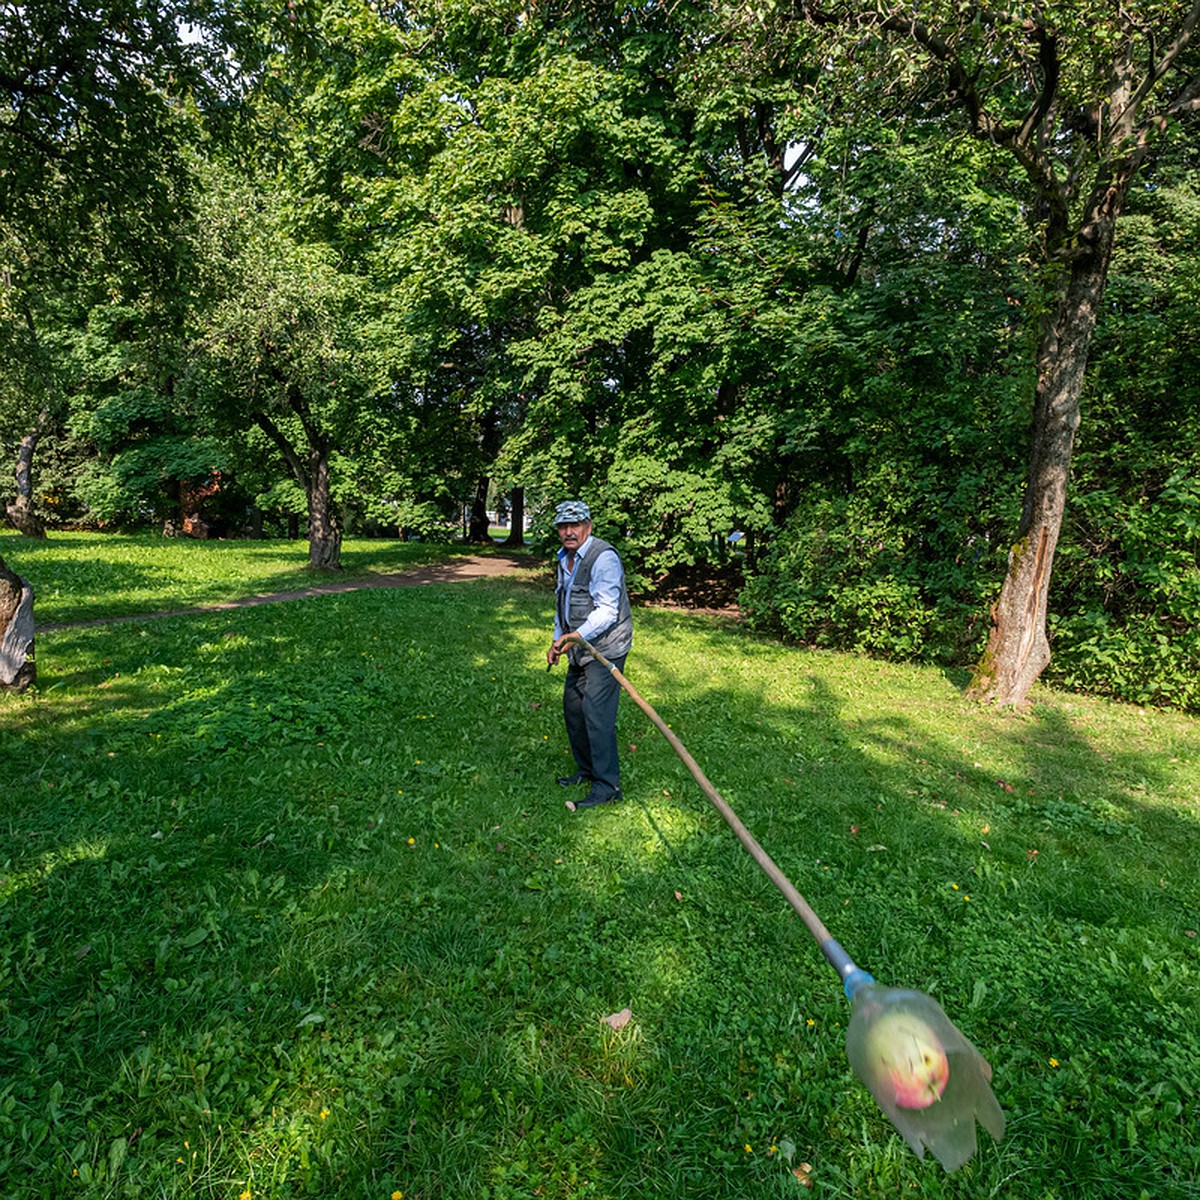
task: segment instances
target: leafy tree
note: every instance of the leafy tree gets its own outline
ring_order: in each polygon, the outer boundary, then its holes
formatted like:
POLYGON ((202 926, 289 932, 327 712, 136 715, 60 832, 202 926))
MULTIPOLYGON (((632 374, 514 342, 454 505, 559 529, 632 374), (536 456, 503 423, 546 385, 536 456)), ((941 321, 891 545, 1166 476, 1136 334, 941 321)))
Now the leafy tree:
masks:
MULTIPOLYGON (((686 245, 696 184, 670 111, 669 58, 681 41, 666 12, 652 6, 615 19, 599 7, 496 5, 483 14, 473 5, 450 1, 417 11, 335 6, 327 10, 331 54, 304 77, 306 145, 326 147, 314 220, 325 221, 337 243, 366 263, 388 299, 395 390, 446 414, 443 479, 466 475, 483 537, 482 502, 491 476, 539 495, 548 488, 578 491, 608 476, 614 437, 633 408, 624 403, 646 357, 634 345, 610 345, 613 329, 589 325, 622 290, 627 298, 653 273, 647 265, 658 247, 686 245), (590 371, 587 395, 577 390, 558 364, 565 360, 590 371)), ((643 322, 673 319, 661 299, 643 311, 643 322)), ((695 497, 678 489, 663 508, 689 508, 695 497)), ((666 554, 669 521, 645 542, 666 554)), ((630 426, 628 447, 645 438, 644 430, 630 426)))
POLYGON ((331 247, 298 240, 286 227, 287 197, 278 190, 214 180, 196 234, 205 274, 205 288, 188 387, 200 410, 218 432, 239 432, 255 426, 268 440, 305 496, 308 516, 309 566, 318 570, 340 569, 341 520, 334 494, 332 467, 335 451, 347 447, 370 410, 378 381, 371 375, 371 347, 364 335, 364 314, 369 311, 361 279, 340 270, 331 247))
POLYGON ((787 402, 774 417, 783 472, 778 507, 781 525, 756 566, 742 603, 753 622, 782 629, 805 642, 957 664, 982 650, 981 620, 1005 531, 1018 517, 1019 445, 1029 381, 1016 261, 1023 248, 1016 206, 997 175, 990 197, 975 182, 990 164, 985 154, 937 130, 900 124, 849 129, 831 116, 795 190, 788 233, 792 255, 806 262, 804 284, 778 300, 751 292, 755 324, 775 341, 778 372, 792 382, 787 402))
MULTIPOLYGON (((0 285, 0 362, 5 368, 0 385, 0 424, 4 430, 3 443, 16 448, 15 496, 5 507, 9 522, 26 536, 41 538, 45 536, 45 522, 35 508, 32 476, 33 460, 37 446, 54 419, 58 397, 54 358, 43 338, 44 322, 35 317, 35 307, 40 297, 17 285, 10 267, 0 285)), ((6 257, 10 262, 17 247, 9 238, 6 257)))
POLYGON ((1167 0, 1096 10, 1062 2, 1010 7, 932 0, 900 8, 874 3, 825 4, 793 0, 778 11, 801 26, 840 34, 836 45, 844 70, 910 86, 913 103, 961 112, 970 135, 1012 156, 1025 174, 1026 211, 1032 234, 1028 301, 1037 318, 1036 377, 1025 501, 987 647, 976 668, 971 694, 1003 704, 1019 704, 1051 657, 1046 632, 1047 594, 1065 507, 1068 477, 1088 356, 1111 262, 1117 227, 1133 182, 1200 102, 1200 84, 1194 40, 1200 4, 1167 0))
POLYGON ((1072 492, 1053 589, 1055 615, 1051 624, 1055 656, 1048 673, 1059 683, 1143 703, 1200 707, 1200 389, 1200 266, 1196 251, 1200 229, 1200 181, 1194 165, 1186 160, 1159 163, 1132 192, 1101 315, 1083 404, 1090 417, 1081 430, 1073 465, 1072 492))
POLYGON ((148 291, 162 291, 177 280, 172 232, 179 209, 186 208, 187 172, 177 151, 189 131, 184 112, 174 98, 189 88, 214 89, 221 61, 208 65, 203 47, 182 39, 180 25, 200 17, 192 3, 149 4, 134 0, 73 4, 67 13, 59 3, 11 4, 0 28, 0 241, 4 248, 4 297, 0 304, 0 347, 8 377, 4 400, 9 421, 19 429, 16 497, 8 515, 22 530, 36 536, 45 530, 34 508, 33 455, 45 431, 65 416, 66 398, 60 383, 67 366, 54 358, 68 328, 82 328, 91 300, 128 286, 129 279, 148 291))
POLYGON ((228 467, 228 451, 210 434, 197 429, 195 415, 184 405, 179 380, 183 347, 179 333, 181 305, 159 313, 146 304, 95 305, 89 313, 87 327, 74 339, 78 381, 72 398, 72 433, 92 446, 92 454, 74 486, 92 518, 105 523, 132 524, 151 519, 181 525, 187 514, 180 511, 182 501, 195 484, 228 467))

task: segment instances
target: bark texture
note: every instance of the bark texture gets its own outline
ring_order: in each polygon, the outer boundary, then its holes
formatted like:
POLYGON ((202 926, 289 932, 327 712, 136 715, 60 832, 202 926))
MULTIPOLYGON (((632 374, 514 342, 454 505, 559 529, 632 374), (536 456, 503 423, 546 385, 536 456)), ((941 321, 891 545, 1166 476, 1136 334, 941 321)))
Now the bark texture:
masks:
POLYGON ((524 488, 517 486, 512 489, 511 496, 510 530, 504 544, 510 547, 523 547, 525 542, 524 527, 525 517, 524 488))
POLYGON ((1114 195, 1111 210, 1090 227, 1095 241, 1083 249, 1071 265, 1068 280, 1039 343, 1038 376, 1031 435, 1030 462, 1021 522, 1009 556, 1007 574, 998 600, 991 612, 991 627, 986 650, 974 670, 968 695, 1004 706, 1020 706, 1052 657, 1047 632, 1048 595, 1054 558, 1064 516, 1074 439, 1080 420, 1080 401, 1091 342, 1111 256, 1116 215, 1114 195))
POLYGON ((328 449, 323 446, 310 448, 308 477, 309 519, 309 569, 324 571, 341 570, 340 555, 342 532, 333 508, 330 487, 331 480, 328 449))
POLYGON ((46 538, 45 522, 36 511, 32 483, 32 463, 37 446, 50 420, 51 412, 48 405, 40 410, 33 426, 19 444, 15 471, 16 495, 14 501, 6 507, 7 520, 24 536, 40 539, 46 538))
POLYGON ((33 589, 29 582, 15 574, 0 557, 0 687, 23 691, 36 681, 36 669, 34 655, 33 589))
MULTIPOLYGON (((277 447, 296 481, 306 493, 308 511, 309 569, 323 571, 341 570, 340 555, 342 533, 332 496, 330 464, 331 444, 310 421, 302 399, 295 395, 291 404, 300 418, 308 442, 305 459, 275 422, 266 413, 256 413, 253 419, 277 447)), ((289 536, 293 536, 291 522, 289 516, 289 536)))

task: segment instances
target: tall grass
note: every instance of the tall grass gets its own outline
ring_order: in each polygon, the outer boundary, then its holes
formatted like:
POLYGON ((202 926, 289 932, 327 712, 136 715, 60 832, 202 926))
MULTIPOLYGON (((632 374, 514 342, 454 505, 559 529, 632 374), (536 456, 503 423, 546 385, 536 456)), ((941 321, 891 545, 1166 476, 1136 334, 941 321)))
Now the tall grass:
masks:
MULTIPOLYGON (((883 982, 927 990, 990 1060, 1010 1132, 952 1177, 910 1153, 848 1070, 843 1049, 847 1005, 819 953, 641 713, 626 702, 620 720, 627 803, 568 816, 553 778, 567 762, 555 676, 543 664, 552 597, 530 583, 492 582, 349 594, 218 613, 52 631, 38 637, 38 692, 0 700, 0 1195, 26 1197, 610 1197, 1190 1197, 1200 1195, 1195 1106, 1200 1079, 1200 896, 1195 860, 1200 821, 1200 738, 1195 720, 1040 691, 1031 715, 1001 716, 964 703, 959 681, 931 671, 787 649, 718 620, 641 609, 627 672, 855 958, 883 982), (633 1020, 614 1031, 601 1018, 629 1006, 633 1020)), ((87 599, 63 594, 59 619, 89 615, 87 599)), ((176 544, 163 544, 158 570, 177 578, 176 544)))

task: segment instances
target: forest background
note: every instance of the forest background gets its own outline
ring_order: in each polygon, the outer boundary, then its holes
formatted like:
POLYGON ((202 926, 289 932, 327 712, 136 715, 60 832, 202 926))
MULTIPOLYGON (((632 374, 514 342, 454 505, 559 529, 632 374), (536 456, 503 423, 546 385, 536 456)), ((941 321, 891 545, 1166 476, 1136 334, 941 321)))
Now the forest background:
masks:
POLYGON ((433 537, 487 538, 487 508, 506 504, 519 531, 526 504, 543 539, 548 504, 566 494, 586 496, 644 593, 691 579, 734 578, 747 620, 807 644, 974 669, 975 693, 1018 703, 1041 671, 1059 685, 1194 711, 1200 703, 1200 420, 1196 26, 1200 5, 1160 0, 1082 14, 1074 4, 887 4, 537 3, 532 0, 435 0, 429 3, 106 1, 4 5, 0 49, 0 433, 16 472, 2 487, 8 519, 30 538, 67 525, 269 536, 307 529, 311 567, 337 570, 343 531, 433 537))

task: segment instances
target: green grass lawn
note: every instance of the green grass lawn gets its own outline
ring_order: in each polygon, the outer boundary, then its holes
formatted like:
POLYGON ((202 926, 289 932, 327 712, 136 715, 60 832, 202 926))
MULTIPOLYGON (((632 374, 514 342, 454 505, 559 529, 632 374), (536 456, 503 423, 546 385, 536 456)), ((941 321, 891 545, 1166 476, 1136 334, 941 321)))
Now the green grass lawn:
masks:
MULTIPOLYGON (((849 1070, 843 1047, 848 1009, 834 973, 643 714, 623 700, 624 805, 568 816, 553 777, 569 765, 559 708, 562 675, 544 670, 552 595, 528 578, 346 594, 200 615, 49 631, 37 638, 38 690, 0 697, 0 1189, 2 1197, 500 1198, 994 1197, 1183 1200, 1200 1196, 1200 870, 1200 725, 1193 719, 1039 690, 1026 717, 978 710, 943 673, 784 647, 712 618, 641 609, 627 673, 852 955, 882 982, 926 990, 991 1062, 1009 1131, 953 1176, 911 1153, 849 1070), (601 1019, 628 1006, 633 1020, 616 1032, 601 1019)), ((231 545, 76 537, 37 546, 0 538, 0 553, 39 587, 39 621, 81 619, 142 599, 153 609, 232 593, 231 545)), ((276 544, 246 591, 287 585, 276 544)), ((384 544, 362 562, 375 571, 408 547, 384 544)))
POLYGON ((188 538, 166 539, 159 536, 57 531, 50 539, 38 541, 0 533, 0 556, 35 585, 37 622, 41 625, 113 616, 127 616, 213 604, 256 594, 305 589, 319 582, 361 580, 442 561, 455 555, 489 553, 501 548, 406 542, 394 539, 345 538, 342 548, 343 572, 316 576, 307 567, 307 541, 281 539, 196 541, 188 538))

